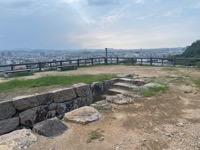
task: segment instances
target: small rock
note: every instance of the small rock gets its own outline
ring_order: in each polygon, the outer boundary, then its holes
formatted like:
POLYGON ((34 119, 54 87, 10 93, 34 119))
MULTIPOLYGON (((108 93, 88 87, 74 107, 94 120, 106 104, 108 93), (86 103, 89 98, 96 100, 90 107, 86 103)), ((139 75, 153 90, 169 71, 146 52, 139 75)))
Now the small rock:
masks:
POLYGON ((179 127, 184 127, 184 124, 182 123, 177 123, 176 125, 179 127))
POLYGON ((107 102, 109 101, 106 100, 102 100, 104 101, 99 101, 89 106, 96 108, 98 110, 111 110, 112 108, 111 104, 107 102))
POLYGON ((125 96, 121 94, 116 94, 118 95, 111 96, 107 96, 106 99, 108 102, 117 104, 121 105, 126 104, 130 104, 134 103, 134 102, 133 98, 125 96))

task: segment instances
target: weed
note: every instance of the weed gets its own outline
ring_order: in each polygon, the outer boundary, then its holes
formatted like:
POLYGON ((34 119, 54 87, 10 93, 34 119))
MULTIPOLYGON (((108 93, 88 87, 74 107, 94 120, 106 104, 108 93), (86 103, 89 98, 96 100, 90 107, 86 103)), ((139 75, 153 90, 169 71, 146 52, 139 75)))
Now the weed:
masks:
POLYGON ((90 134, 89 135, 89 139, 86 141, 89 143, 93 141, 91 140, 95 140, 99 139, 99 140, 103 137, 103 133, 102 135, 101 131, 95 130, 93 132, 92 130, 90 134))
POLYGON ((162 85, 160 86, 152 87, 147 90, 144 91, 143 94, 145 97, 149 97, 154 96, 159 93, 163 93, 167 90, 167 86, 166 85, 162 85))

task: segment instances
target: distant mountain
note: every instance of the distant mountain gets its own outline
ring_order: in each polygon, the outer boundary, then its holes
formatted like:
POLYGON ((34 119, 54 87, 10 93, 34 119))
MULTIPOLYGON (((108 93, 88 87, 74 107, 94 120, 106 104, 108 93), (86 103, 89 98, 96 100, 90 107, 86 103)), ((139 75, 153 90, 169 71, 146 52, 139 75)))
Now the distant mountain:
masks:
POLYGON ((184 52, 180 55, 178 55, 178 57, 191 58, 200 58, 200 40, 195 41, 197 42, 192 43, 192 45, 187 47, 188 48, 184 51, 186 52, 184 52))

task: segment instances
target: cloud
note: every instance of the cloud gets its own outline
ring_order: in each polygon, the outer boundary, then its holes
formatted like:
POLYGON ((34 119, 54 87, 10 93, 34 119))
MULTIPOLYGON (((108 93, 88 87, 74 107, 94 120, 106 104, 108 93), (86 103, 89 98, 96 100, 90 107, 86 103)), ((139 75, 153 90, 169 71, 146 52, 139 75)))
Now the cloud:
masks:
POLYGON ((164 12, 163 16, 166 17, 175 17, 179 16, 182 12, 182 10, 180 9, 174 9, 176 10, 172 10, 164 12))
POLYGON ((102 22, 105 23, 111 23, 116 21, 122 17, 122 15, 118 14, 119 15, 115 15, 103 16, 102 18, 102 22))
POLYGON ((90 5, 98 6, 105 5, 115 5, 119 3, 119 0, 87 0, 89 6, 90 5))
POLYGON ((145 2, 144 0, 135 0, 135 3, 142 4, 146 3, 145 2))

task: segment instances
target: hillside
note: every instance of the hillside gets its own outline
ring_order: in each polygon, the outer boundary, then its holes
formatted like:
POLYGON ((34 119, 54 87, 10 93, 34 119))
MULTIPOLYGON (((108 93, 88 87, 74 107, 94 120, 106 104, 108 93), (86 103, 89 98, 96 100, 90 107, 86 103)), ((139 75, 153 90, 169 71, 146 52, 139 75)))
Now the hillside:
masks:
POLYGON ((197 42, 192 43, 192 45, 188 47, 187 48, 186 50, 183 54, 179 55, 178 56, 178 57, 191 58, 200 58, 200 40, 195 41, 197 42))

